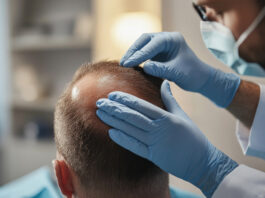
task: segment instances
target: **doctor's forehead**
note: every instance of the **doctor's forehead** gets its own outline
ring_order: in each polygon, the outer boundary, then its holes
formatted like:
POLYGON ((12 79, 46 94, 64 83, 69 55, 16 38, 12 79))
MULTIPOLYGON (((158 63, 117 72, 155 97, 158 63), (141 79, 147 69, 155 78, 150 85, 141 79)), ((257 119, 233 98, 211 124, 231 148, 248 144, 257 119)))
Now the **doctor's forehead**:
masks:
POLYGON ((221 12, 225 10, 229 10, 230 8, 235 7, 233 6, 243 1, 246 1, 244 0, 195 0, 195 3, 198 5, 208 7, 214 9, 218 12, 221 12))
MULTIPOLYGON (((220 12, 235 10, 240 10, 242 9, 242 5, 246 5, 253 6, 260 9, 265 6, 265 1, 263 0, 194 0, 194 2, 198 5, 214 9, 217 13, 220 12)), ((251 11, 250 9, 249 11, 251 11)))

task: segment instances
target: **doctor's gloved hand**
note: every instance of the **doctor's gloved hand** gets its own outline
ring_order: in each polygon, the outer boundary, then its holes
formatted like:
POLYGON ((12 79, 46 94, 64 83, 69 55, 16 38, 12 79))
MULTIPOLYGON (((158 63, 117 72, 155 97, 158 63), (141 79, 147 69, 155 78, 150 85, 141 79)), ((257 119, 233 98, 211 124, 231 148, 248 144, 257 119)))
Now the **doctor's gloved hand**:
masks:
POLYGON ((142 62, 147 61, 144 65, 144 71, 151 75, 172 81, 185 90, 200 93, 208 98, 221 107, 227 107, 232 101, 240 83, 240 78, 236 75, 228 73, 225 73, 210 66, 199 60, 189 47, 180 33, 172 32, 162 32, 160 33, 152 33, 144 34, 133 44, 120 61, 120 64, 125 67, 132 67, 141 64, 142 62))
POLYGON ((214 192, 224 177, 237 167, 237 163, 232 160, 227 156, 212 145, 200 130, 178 105, 171 93, 170 87, 168 82, 164 81, 161 88, 161 95, 168 112, 148 102, 129 94, 121 92, 114 92, 110 93, 108 98, 98 100, 97 105, 98 109, 97 114, 100 119, 113 128, 109 130, 109 135, 111 139, 121 146, 140 156, 149 160, 165 171, 191 183, 198 187, 207 197, 211 197, 214 192))

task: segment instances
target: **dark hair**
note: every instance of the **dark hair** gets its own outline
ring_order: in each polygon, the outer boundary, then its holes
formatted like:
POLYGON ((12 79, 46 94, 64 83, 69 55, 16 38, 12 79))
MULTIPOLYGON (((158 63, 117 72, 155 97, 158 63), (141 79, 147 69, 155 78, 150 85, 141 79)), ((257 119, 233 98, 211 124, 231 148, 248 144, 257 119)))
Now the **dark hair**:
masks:
POLYGON ((264 7, 265 5, 265 0, 256 0, 256 1, 260 7, 264 7))
POLYGON ((130 192, 136 195, 135 193, 158 193, 153 191, 164 189, 168 186, 168 175, 152 163, 126 150, 115 143, 109 138, 107 130, 98 126, 98 121, 95 115, 95 109, 88 109, 82 110, 71 98, 71 90, 76 83, 85 76, 89 74, 97 74, 97 76, 111 75, 119 80, 119 82, 125 82, 128 87, 137 91, 141 97, 163 108, 163 104, 160 95, 160 88, 162 80, 145 74, 139 66, 134 69, 121 67, 117 62, 104 61, 93 64, 85 64, 78 69, 72 80, 58 101, 56 106, 54 123, 55 127, 55 140, 58 152, 62 155, 77 175, 81 184, 88 189, 99 190, 109 192, 130 192))

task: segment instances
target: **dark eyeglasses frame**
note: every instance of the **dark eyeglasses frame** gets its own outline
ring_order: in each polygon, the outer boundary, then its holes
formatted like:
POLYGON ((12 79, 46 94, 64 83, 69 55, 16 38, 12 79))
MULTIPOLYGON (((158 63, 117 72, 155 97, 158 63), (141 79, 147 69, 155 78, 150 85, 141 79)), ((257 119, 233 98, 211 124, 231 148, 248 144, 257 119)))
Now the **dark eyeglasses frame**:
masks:
POLYGON ((196 4, 193 2, 192 3, 193 7, 201 19, 201 20, 205 21, 209 21, 209 19, 207 17, 206 13, 206 9, 202 6, 200 6, 196 4))

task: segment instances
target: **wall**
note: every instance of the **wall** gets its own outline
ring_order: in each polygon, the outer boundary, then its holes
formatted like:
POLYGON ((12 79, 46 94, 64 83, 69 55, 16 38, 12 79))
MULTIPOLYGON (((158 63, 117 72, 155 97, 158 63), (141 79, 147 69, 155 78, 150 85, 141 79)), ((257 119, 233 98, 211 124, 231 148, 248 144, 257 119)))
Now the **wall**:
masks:
MULTIPOLYGON (((217 107, 207 99, 197 94, 188 93, 179 89, 176 85, 172 85, 173 91, 176 98, 182 107, 199 127, 209 139, 212 143, 239 163, 245 164, 251 167, 265 171, 265 162, 259 159, 251 157, 247 157, 242 154, 240 147, 236 139, 235 132, 236 121, 233 116, 224 110, 217 107)), ((191 0, 165 0, 162 5, 163 7, 162 14, 163 12, 163 31, 178 31, 182 33, 190 46, 200 59, 215 67, 228 72, 232 71, 214 58, 206 48, 204 45, 200 35, 199 18, 193 9, 191 2, 191 0)), ((197 189, 186 183, 171 176, 171 184, 194 192, 199 192, 197 189)), ((265 83, 265 79, 247 78, 257 82, 261 82, 265 83)))
MULTIPOLYGON (((9 55, 8 48, 8 29, 7 4, 7 0, 0 0, 0 44, 1 42, 0 49, 0 175, 3 171, 2 168, 3 148, 2 144, 4 140, 4 136, 9 129, 8 127, 9 125, 9 120, 8 101, 9 95, 7 94, 9 89, 8 81, 9 73, 9 58, 8 53, 9 55)), ((1 185, 1 178, 0 176, 0 183, 1 185)))
POLYGON ((0 44, 1 42, 0 49, 0 92, 1 90, 0 99, 0 110, 1 108, 0 115, 0 136, 7 131, 8 131, 8 101, 9 95, 5 93, 9 93, 9 88, 10 88, 7 82, 8 82, 9 76, 9 55, 8 38, 9 40, 8 33, 8 25, 7 0, 0 0, 0 30, 0 44))
POLYGON ((107 59, 111 60, 112 59, 120 59, 127 49, 120 48, 120 46, 115 41, 112 36, 112 31, 115 20, 122 14, 128 12, 136 12, 140 11, 143 12, 147 12, 159 18, 161 17, 160 8, 160 0, 144 0, 146 1, 138 0, 133 1, 129 0, 111 0, 113 1, 105 0, 95 0, 94 3, 95 13, 94 11, 95 20, 94 22, 96 26, 96 33, 94 41, 94 52, 93 57, 94 61, 97 61, 107 59))

